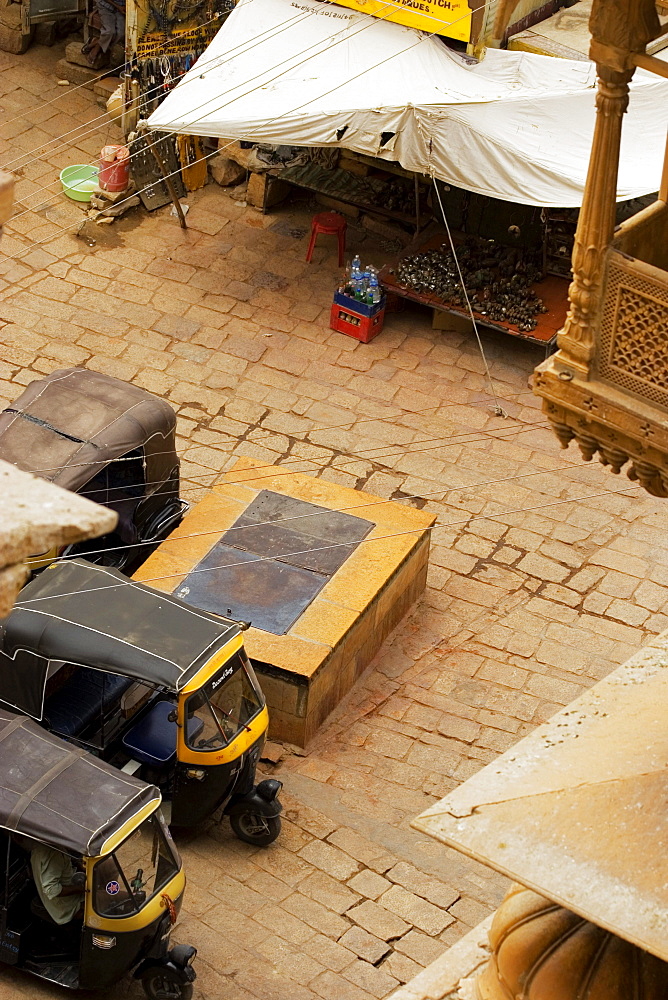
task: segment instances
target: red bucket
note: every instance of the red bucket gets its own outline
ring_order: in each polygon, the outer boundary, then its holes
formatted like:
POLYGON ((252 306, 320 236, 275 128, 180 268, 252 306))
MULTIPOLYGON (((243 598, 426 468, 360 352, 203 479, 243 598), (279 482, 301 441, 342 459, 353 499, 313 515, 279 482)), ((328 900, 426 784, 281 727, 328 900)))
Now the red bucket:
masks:
POLYGON ((111 192, 118 192, 123 191, 129 186, 130 164, 130 155, 127 147, 115 145, 104 146, 101 151, 99 165, 99 185, 101 189, 111 192))

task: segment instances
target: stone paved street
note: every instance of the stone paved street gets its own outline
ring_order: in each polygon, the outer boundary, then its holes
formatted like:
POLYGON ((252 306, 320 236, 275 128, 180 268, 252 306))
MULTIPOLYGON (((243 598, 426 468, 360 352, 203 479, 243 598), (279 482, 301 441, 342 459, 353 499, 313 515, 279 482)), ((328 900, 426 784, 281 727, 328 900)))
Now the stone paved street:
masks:
MULTIPOLYGON (((196 501, 242 455, 422 507, 436 515, 427 592, 385 645, 370 668, 305 752, 281 747, 264 769, 285 783, 286 820, 280 841, 263 851, 235 841, 225 822, 180 839, 190 886, 176 936, 198 946, 198 1000, 367 1000, 388 996, 496 906, 506 888, 503 878, 411 831, 409 820, 627 658, 648 637, 668 628, 668 550, 665 502, 654 501, 632 484, 559 449, 527 384, 540 353, 512 338, 483 334, 496 395, 507 416, 498 416, 475 338, 453 331, 432 331, 429 313, 415 309, 389 314, 383 334, 369 346, 328 330, 329 308, 338 271, 333 246, 321 239, 311 266, 304 262, 312 205, 297 201, 266 216, 235 202, 213 183, 191 196, 185 234, 167 210, 135 213, 108 227, 92 227, 95 246, 75 236, 82 212, 57 193, 57 172, 67 163, 94 161, 102 144, 119 136, 102 118, 75 146, 50 145, 19 171, 17 219, 5 229, 0 256, 0 398, 11 402, 31 380, 60 367, 82 365, 134 382, 166 398, 178 410, 184 497, 196 501)), ((51 72, 62 51, 57 47, 0 58, 0 118, 2 164, 101 114, 87 89, 64 94, 51 72)), ((61 996, 58 990, 5 970, 0 980, 0 998, 61 996)), ((350 224, 347 246, 379 266, 392 247, 350 224)), ((140 987, 129 983, 113 991, 114 996, 140 997, 140 987)))

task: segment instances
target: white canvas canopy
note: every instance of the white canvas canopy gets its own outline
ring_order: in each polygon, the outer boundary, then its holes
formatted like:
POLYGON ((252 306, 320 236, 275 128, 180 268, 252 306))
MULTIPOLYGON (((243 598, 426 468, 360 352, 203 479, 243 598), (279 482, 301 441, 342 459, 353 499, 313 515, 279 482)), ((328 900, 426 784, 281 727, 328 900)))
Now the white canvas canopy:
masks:
MULTIPOLYGON (((573 207, 581 204, 591 145, 595 111, 595 68, 593 63, 490 49, 481 63, 473 65, 435 36, 317 0, 241 0, 203 55, 148 120, 153 129, 274 144, 341 147, 399 162, 402 166, 483 195, 531 205, 573 207)), ((622 147, 618 199, 625 200, 657 191, 665 149, 668 123, 668 81, 640 71, 634 80, 622 147)))

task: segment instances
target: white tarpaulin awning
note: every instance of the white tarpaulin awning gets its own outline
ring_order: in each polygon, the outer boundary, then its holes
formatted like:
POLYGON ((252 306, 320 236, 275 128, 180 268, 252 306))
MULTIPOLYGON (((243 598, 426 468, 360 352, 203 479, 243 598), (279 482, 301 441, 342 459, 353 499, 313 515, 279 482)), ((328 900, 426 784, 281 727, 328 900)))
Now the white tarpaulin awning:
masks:
MULTIPOLYGON (((406 169, 432 175, 456 186, 496 198, 533 205, 573 207, 581 204, 592 138, 595 112, 595 68, 592 63, 491 49, 481 63, 472 65, 434 36, 318 0, 241 0, 203 55, 148 120, 153 129, 274 144, 341 147, 399 162, 406 169)), ((668 80, 637 71, 625 120, 617 199, 626 200, 658 190, 668 125, 668 80)))

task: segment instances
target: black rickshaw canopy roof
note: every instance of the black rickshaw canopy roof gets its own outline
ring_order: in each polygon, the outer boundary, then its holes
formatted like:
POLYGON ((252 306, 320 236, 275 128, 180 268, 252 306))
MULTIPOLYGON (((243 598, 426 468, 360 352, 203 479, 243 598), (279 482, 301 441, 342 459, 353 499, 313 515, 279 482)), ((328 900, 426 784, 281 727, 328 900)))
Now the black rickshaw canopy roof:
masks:
POLYGON ((127 677, 175 692, 181 690, 213 655, 241 631, 242 625, 193 607, 175 597, 129 579, 119 571, 89 563, 81 558, 52 563, 28 584, 0 629, 0 701, 41 719, 41 707, 48 661, 64 661, 127 677))
POLYGON ((103 854, 105 842, 148 806, 158 807, 162 798, 158 789, 105 763, 99 759, 49 733, 28 718, 0 709, 0 827, 26 836, 68 853, 93 857, 103 854))
POLYGON ((109 463, 141 448, 144 454, 148 481, 165 481, 176 461, 174 445, 175 412, 169 404, 141 388, 98 372, 81 368, 60 370, 29 384, 21 395, 0 414, 0 459, 76 493, 109 463))

